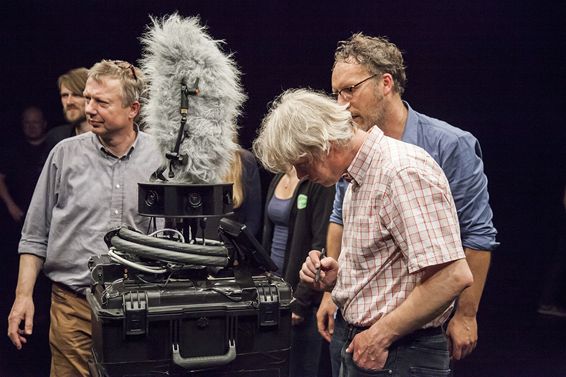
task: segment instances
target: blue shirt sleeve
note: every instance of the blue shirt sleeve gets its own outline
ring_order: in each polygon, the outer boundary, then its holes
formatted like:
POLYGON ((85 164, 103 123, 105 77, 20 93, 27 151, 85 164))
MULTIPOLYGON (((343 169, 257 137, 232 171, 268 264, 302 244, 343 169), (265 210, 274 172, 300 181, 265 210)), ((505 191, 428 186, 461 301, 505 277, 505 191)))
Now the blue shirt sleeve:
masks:
POLYGON ((448 179, 457 210, 463 246, 470 249, 492 251, 500 244, 496 240, 497 232, 492 222, 493 214, 489 204, 488 181, 484 172, 481 149, 478 140, 469 133, 458 136, 457 142, 447 145, 441 158, 441 165, 448 179))
POLYGON ((349 183, 342 178, 336 183, 336 190, 334 199, 332 212, 330 216, 329 221, 343 226, 342 210, 344 197, 349 183))

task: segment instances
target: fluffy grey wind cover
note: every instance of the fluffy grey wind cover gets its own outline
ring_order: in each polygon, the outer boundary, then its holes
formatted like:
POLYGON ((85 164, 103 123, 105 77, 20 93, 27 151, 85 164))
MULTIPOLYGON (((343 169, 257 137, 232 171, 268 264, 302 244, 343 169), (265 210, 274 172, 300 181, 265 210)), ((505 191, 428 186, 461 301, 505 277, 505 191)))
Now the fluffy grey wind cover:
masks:
POLYGON ((148 29, 140 39, 143 47, 140 65, 148 81, 146 97, 141 113, 147 132, 155 136, 164 154, 174 150, 181 119, 179 110, 181 98, 181 82, 184 77, 187 87, 192 90, 198 77, 200 93, 198 96, 189 96, 189 110, 185 127, 185 135, 180 147, 180 153, 188 156, 187 164, 174 169, 175 177, 170 179, 171 182, 219 184, 228 171, 236 147, 237 117, 246 98, 240 83, 240 73, 232 56, 224 53, 221 48, 224 42, 212 39, 207 33, 206 27, 202 26, 198 17, 183 18, 176 13, 159 19, 152 17, 148 29))

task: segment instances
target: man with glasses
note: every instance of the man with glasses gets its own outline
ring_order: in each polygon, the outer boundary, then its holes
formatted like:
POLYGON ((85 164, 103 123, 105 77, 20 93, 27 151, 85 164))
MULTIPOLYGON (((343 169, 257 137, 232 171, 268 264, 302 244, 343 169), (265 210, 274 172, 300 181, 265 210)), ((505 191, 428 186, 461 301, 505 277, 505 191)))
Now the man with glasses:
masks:
POLYGON ((106 232, 123 224, 142 230, 149 230, 150 219, 137 214, 137 182, 148 180, 151 173, 159 167, 162 161, 159 149, 152 137, 138 130, 134 120, 140 110, 140 98, 145 84, 140 71, 127 62, 103 60, 90 68, 84 91, 86 118, 93 131, 62 141, 56 145, 50 154, 38 181, 24 225, 19 247, 20 264, 16 295, 8 321, 8 335, 15 346, 20 350, 32 333, 34 309, 32 293, 38 275, 41 270, 53 281, 50 332, 51 360, 51 376, 89 376, 87 360, 91 357, 91 336, 90 309, 84 295, 91 282, 87 262, 91 256, 99 255, 107 249, 103 239, 106 232))
MULTIPOLYGON (((426 150, 442 168, 448 179, 458 214, 462 242, 467 260, 474 277, 474 284, 460 295, 455 312, 448 324, 446 332, 451 341, 453 359, 459 360, 472 352, 477 342, 477 326, 476 317, 488 270, 492 251, 498 244, 495 239, 496 231, 493 225, 486 178, 483 169, 482 155, 479 143, 471 134, 441 121, 416 112, 402 98, 406 82, 405 68, 402 55, 399 49, 385 38, 372 37, 360 33, 352 35, 349 39, 338 43, 331 79, 333 94, 339 104, 347 104, 353 119, 359 127, 366 130, 376 124, 387 136, 419 146, 426 150)), ((333 376, 337 377, 340 364, 340 353, 347 340, 346 328, 342 314, 338 311, 329 294, 325 293, 317 314, 318 328, 323 337, 330 342, 330 348, 333 376)), ((327 255, 337 259, 340 254, 343 228, 342 204, 348 183, 342 179, 337 185, 334 207, 328 230, 327 255)))

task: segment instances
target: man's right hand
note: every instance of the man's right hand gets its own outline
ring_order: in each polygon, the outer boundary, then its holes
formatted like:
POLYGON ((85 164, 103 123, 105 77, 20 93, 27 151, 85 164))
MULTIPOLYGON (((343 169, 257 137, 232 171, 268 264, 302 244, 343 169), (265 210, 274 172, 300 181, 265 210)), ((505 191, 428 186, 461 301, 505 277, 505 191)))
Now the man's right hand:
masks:
POLYGON ((318 310, 316 315, 317 319, 317 324, 318 330, 322 337, 328 342, 330 342, 334 331, 335 314, 337 310, 337 307, 332 300, 330 292, 325 292, 323 296, 318 310))
POLYGON ((331 291, 336 283, 339 266, 337 262, 334 258, 328 257, 324 257, 321 261, 320 258, 321 252, 317 250, 311 250, 305 260, 299 273, 300 278, 303 282, 317 290, 331 291), (318 280, 317 277, 317 269, 318 271, 318 280))
POLYGON ((23 345, 27 343, 27 337, 32 335, 33 327, 34 305, 32 296, 17 296, 15 300, 8 318, 8 335, 15 347, 19 350, 21 349, 23 345), (22 321, 24 324, 24 329, 19 328, 22 321))

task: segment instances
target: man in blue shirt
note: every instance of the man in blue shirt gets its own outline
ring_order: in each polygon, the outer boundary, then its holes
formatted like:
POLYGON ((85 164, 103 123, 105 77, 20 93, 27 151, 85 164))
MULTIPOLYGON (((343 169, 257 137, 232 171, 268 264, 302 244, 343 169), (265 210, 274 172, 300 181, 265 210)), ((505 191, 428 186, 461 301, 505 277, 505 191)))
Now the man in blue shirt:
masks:
MULTIPOLYGON (((479 142, 474 136, 447 123, 416 112, 401 98, 406 82, 405 68, 400 50, 385 38, 371 37, 359 33, 338 44, 332 75, 332 90, 339 104, 347 104, 355 123, 365 131, 375 124, 388 136, 419 146, 427 151, 442 168, 448 179, 458 213, 462 242, 468 263, 474 278, 474 284, 460 295, 457 308, 447 327, 447 332, 452 344, 452 358, 459 360, 471 353, 477 342, 477 324, 476 317, 491 258, 490 252, 499 244, 495 241, 496 231, 492 222, 492 211, 489 205, 489 198, 479 142)), ((340 363, 340 352, 347 338, 344 322, 339 312, 335 318, 336 308, 329 295, 325 294, 317 315, 319 331, 326 340, 331 341, 330 347, 333 375, 337 376, 340 363)), ((342 232, 342 203, 348 183, 342 180, 337 185, 334 206, 328 230, 327 255, 339 259, 342 232)))

